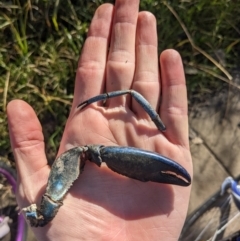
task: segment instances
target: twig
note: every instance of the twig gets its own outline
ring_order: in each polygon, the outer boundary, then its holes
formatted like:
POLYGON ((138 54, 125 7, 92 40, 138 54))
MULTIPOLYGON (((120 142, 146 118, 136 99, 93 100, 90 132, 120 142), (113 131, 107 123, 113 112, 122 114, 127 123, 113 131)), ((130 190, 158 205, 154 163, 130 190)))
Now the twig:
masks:
POLYGON ((220 75, 219 75, 213 71, 201 65, 197 65, 192 63, 184 63, 187 65, 195 68, 205 72, 225 82, 234 87, 235 87, 240 90, 240 86, 231 81, 230 81, 226 78, 220 75))

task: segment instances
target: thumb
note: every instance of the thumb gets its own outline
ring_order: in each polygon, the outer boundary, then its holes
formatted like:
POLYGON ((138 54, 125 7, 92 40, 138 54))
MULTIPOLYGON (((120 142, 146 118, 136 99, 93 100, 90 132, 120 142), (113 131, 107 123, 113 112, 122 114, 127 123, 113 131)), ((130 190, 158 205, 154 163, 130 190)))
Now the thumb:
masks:
POLYGON ((19 100, 14 100, 9 103, 7 107, 8 124, 9 128, 12 149, 15 157, 18 174, 18 181, 23 185, 24 189, 32 189, 34 184, 36 189, 38 188, 36 186, 42 183, 46 182, 46 178, 47 174, 46 170, 48 166, 47 161, 45 154, 44 143, 44 139, 41 126, 39 121, 33 109, 26 102, 19 100))

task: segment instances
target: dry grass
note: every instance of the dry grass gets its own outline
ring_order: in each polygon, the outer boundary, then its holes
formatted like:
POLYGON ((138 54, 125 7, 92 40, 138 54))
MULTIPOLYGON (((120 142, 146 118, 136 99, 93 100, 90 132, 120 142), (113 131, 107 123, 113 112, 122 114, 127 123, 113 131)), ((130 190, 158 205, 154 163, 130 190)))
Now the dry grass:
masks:
MULTIPOLYGON (((72 98, 75 72, 79 55, 93 14, 98 5, 107 1, 58 1, 14 0, 11 4, 7 1, 0 2, 0 37, 1 41, 0 50, 0 100, 0 155, 12 159, 5 112, 7 103, 11 100, 17 98, 25 100, 33 106, 44 128, 48 156, 52 158, 57 149, 69 110, 72 98)), ((170 3, 165 1, 161 2, 152 0, 141 0, 141 9, 153 12, 157 19, 159 36, 159 51, 168 48, 175 48, 181 53, 185 66, 190 94, 209 92, 224 85, 224 81, 237 86, 232 79, 234 70, 239 69, 240 35, 240 16, 238 12, 240 5, 239 1, 214 0, 184 1, 175 0, 170 3)))

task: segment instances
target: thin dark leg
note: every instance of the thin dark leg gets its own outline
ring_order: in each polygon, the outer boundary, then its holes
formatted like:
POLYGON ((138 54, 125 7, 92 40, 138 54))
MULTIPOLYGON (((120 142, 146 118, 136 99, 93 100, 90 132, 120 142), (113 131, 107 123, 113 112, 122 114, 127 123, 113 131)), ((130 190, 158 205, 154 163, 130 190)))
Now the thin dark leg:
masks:
POLYGON ((127 94, 131 94, 132 97, 141 105, 143 109, 147 112, 151 119, 155 124, 160 131, 164 131, 167 129, 166 128, 159 116, 157 112, 154 110, 150 104, 142 95, 137 92, 133 90, 121 90, 119 91, 115 91, 99 95, 91 98, 79 104, 77 108, 83 109, 84 108, 90 104, 99 101, 104 101, 108 99, 127 94))

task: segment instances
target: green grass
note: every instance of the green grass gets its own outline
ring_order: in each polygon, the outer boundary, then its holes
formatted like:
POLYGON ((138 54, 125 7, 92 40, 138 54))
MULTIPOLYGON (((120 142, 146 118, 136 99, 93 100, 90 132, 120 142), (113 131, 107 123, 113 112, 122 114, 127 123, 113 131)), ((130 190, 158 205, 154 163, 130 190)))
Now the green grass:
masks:
MULTIPOLYGON (((6 104, 13 99, 23 99, 33 106, 43 126, 48 157, 53 157, 57 150, 65 122, 68 115, 73 95, 75 72, 79 55, 86 36, 91 19, 97 7, 105 1, 75 1, 58 1, 14 0, 11 5, 9 1, 0 2, 0 100, 0 156, 12 159, 6 116, 6 104)), ((214 89, 223 86, 225 82, 230 82, 234 69, 239 68, 240 58, 240 18, 239 13, 240 1, 214 0, 184 1, 174 0, 170 2, 149 0, 141 0, 141 10, 151 11, 157 18, 159 38, 159 51, 168 48, 176 48, 182 55, 186 71, 189 94, 210 92, 214 89)))

